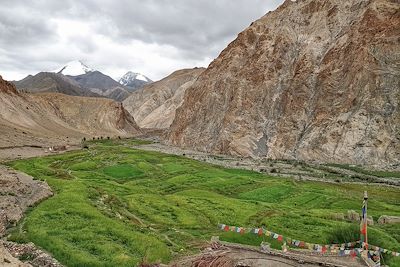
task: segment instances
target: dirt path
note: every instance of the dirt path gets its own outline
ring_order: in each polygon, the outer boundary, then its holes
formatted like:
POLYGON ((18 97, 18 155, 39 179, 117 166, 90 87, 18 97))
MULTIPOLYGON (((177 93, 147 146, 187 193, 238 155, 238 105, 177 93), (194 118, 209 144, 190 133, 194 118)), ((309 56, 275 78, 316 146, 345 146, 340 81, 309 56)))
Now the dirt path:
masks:
POLYGON ((216 243, 211 243, 203 252, 198 255, 184 258, 171 263, 170 266, 183 267, 191 267, 194 263, 197 266, 223 267, 238 266, 265 267, 290 267, 294 266, 309 267, 323 266, 348 267, 357 267, 366 266, 361 259, 349 257, 338 257, 330 255, 323 256, 305 252, 288 252, 284 253, 276 250, 262 251, 256 247, 234 244, 223 242, 216 243))
POLYGON ((70 151, 82 149, 80 145, 68 145, 70 146, 66 146, 67 150, 58 152, 51 152, 49 151, 49 147, 45 146, 20 146, 6 147, 0 148, 0 163, 3 162, 19 159, 38 157, 56 154, 59 153, 64 153, 70 151))

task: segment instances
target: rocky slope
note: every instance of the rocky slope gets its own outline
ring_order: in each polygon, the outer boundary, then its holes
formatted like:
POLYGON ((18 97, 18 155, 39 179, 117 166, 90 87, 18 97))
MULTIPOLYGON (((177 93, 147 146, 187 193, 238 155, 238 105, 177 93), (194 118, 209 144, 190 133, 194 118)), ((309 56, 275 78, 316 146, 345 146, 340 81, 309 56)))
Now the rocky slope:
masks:
POLYGON ((110 77, 98 71, 92 71, 85 74, 80 75, 76 76, 69 76, 69 78, 77 82, 79 86, 94 94, 112 99, 121 102, 127 98, 130 95, 129 88, 121 85, 110 77))
POLYGON ((232 42, 186 92, 184 103, 178 110, 168 136, 169 143, 210 151, 237 155, 339 162, 400 166, 400 64, 400 2, 388 0, 330 0, 303 0, 293 1, 287 0, 275 11, 270 13, 253 23, 232 42))
POLYGON ((56 73, 42 72, 32 76, 31 74, 22 80, 13 82, 20 91, 24 91, 32 93, 49 92, 53 92, 76 96, 101 96, 89 90, 83 88, 76 82, 72 79, 66 76, 56 73))
POLYGON ((124 106, 133 116, 141 128, 150 128, 165 129, 170 126, 175 116, 175 111, 182 103, 186 89, 193 84, 193 83, 204 70, 203 68, 195 68, 193 69, 186 69, 177 71, 165 78, 157 82, 148 85, 137 91, 132 93, 130 97, 123 102, 124 106))
POLYGON ((6 228, 17 223, 22 217, 27 208, 53 195, 51 189, 46 182, 34 180, 33 177, 15 171, 7 167, 0 165, 0 237, 4 237, 6 228))
POLYGON ((75 80, 78 84, 84 88, 94 89, 98 89, 102 91, 108 90, 108 89, 120 86, 118 82, 114 80, 110 77, 98 71, 93 71, 85 74, 74 76, 70 76, 71 79, 75 80))
POLYGON ((122 104, 109 99, 100 98, 77 97, 60 94, 51 93, 37 94, 27 94, 17 93, 14 86, 10 83, 3 81, 0 77, 0 147, 62 143, 79 140, 83 137, 102 136, 108 136, 112 137, 119 136, 132 136, 141 132, 133 118, 123 107, 122 104))

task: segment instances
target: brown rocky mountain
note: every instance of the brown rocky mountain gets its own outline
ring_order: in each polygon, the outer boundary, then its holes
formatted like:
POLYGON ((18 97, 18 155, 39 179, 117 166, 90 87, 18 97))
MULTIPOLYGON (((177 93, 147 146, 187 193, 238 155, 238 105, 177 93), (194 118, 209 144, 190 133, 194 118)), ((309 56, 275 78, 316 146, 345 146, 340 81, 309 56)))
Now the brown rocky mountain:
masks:
POLYGON ((19 90, 21 90, 33 93, 50 92, 61 93, 69 95, 78 96, 95 96, 99 97, 100 95, 93 92, 89 90, 82 88, 79 84, 69 77, 56 73, 45 72, 41 72, 33 76, 31 74, 22 80, 13 82, 19 90))
POLYGON ((182 103, 186 89, 193 84, 198 77, 204 70, 204 68, 195 68, 193 69, 184 69, 175 72, 163 79, 145 86, 141 89, 132 93, 130 97, 123 102, 124 106, 133 116, 140 127, 145 128, 167 129, 170 126, 175 116, 175 111, 182 103))
POLYGON ((13 82, 20 91, 24 91, 34 93, 53 92, 76 96, 104 97, 116 100, 120 102, 126 99, 130 94, 129 88, 121 85, 110 77, 98 71, 92 71, 85 74, 74 76, 66 76, 60 73, 45 72, 41 72, 33 76, 30 75, 19 81, 15 81, 13 82))
POLYGON ((181 146, 193 147, 202 150, 248 156, 265 156, 271 158, 279 158, 367 164, 400 166, 400 2, 391 0, 303 0, 293 1, 287 0, 278 8, 253 23, 232 42, 186 92, 184 103, 178 110, 168 136, 169 142, 181 146))
POLYGON ((108 136, 112 137, 119 136, 132 136, 141 132, 131 115, 123 108, 122 104, 109 99, 71 96, 55 93, 27 94, 17 93, 14 85, 5 81, 0 78, 0 147, 18 146, 25 145, 38 145, 68 141, 79 140, 83 137, 102 136, 108 136))

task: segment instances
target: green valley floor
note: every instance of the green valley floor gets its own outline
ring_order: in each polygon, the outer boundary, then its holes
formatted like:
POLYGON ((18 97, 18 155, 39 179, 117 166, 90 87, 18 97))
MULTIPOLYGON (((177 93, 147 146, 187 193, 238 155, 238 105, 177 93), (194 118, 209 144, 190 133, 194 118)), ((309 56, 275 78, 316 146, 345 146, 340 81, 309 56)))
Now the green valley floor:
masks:
MULTIPOLYGON (((214 235, 220 236, 222 240, 257 245, 262 241, 271 242, 273 246, 279 246, 267 237, 220 232, 217 224, 223 224, 250 227, 263 227, 286 236, 312 243, 327 243, 356 238, 357 234, 345 232, 358 227, 358 223, 334 220, 338 213, 345 213, 349 210, 361 211, 363 193, 366 189, 370 197, 368 215, 373 216, 375 222, 382 215, 400 215, 400 188, 385 186, 303 181, 274 177, 246 170, 229 169, 190 159, 184 157, 129 148, 144 141, 129 140, 115 141, 107 140, 89 144, 90 149, 68 152, 64 154, 9 162, 9 166, 46 181, 56 194, 30 210, 23 221, 11 232, 11 240, 22 242, 31 241, 53 254, 55 258, 67 266, 134 266, 141 262, 159 262, 168 263, 171 259, 196 252, 200 247, 214 235)), ((376 223, 368 229, 371 243, 389 249, 400 251, 400 224, 382 225, 376 223)), ((387 258, 387 262, 393 266, 400 265, 399 259, 387 258)))

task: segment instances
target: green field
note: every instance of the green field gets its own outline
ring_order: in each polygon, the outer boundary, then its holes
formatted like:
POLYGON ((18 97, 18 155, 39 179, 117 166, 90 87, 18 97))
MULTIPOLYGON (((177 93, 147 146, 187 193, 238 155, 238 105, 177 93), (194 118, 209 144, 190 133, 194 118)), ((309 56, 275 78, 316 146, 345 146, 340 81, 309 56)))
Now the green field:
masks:
MULTIPOLYGON (((370 198, 368 213, 376 220, 382 215, 400 215, 400 190, 395 188, 346 184, 333 184, 301 181, 272 177, 254 172, 235 169, 227 169, 182 157, 131 149, 122 141, 102 141, 91 145, 89 150, 70 152, 65 154, 10 162, 10 166, 47 182, 55 190, 55 196, 32 208, 18 228, 12 231, 11 239, 22 242, 31 241, 50 252, 62 263, 68 266, 134 266, 141 262, 167 262, 178 256, 193 253, 214 234, 225 240, 258 245, 263 240, 272 241, 264 237, 221 232, 216 228, 219 223, 249 227, 264 227, 275 232, 311 243, 329 243, 333 241, 331 233, 337 229, 348 228, 352 223, 332 219, 336 213, 345 213, 349 210, 360 210, 364 190, 368 190, 370 198)), ((400 225, 375 225, 370 228, 370 239, 388 249, 400 251, 400 225)), ((399 263, 399 259, 387 258, 392 267, 399 263)))

